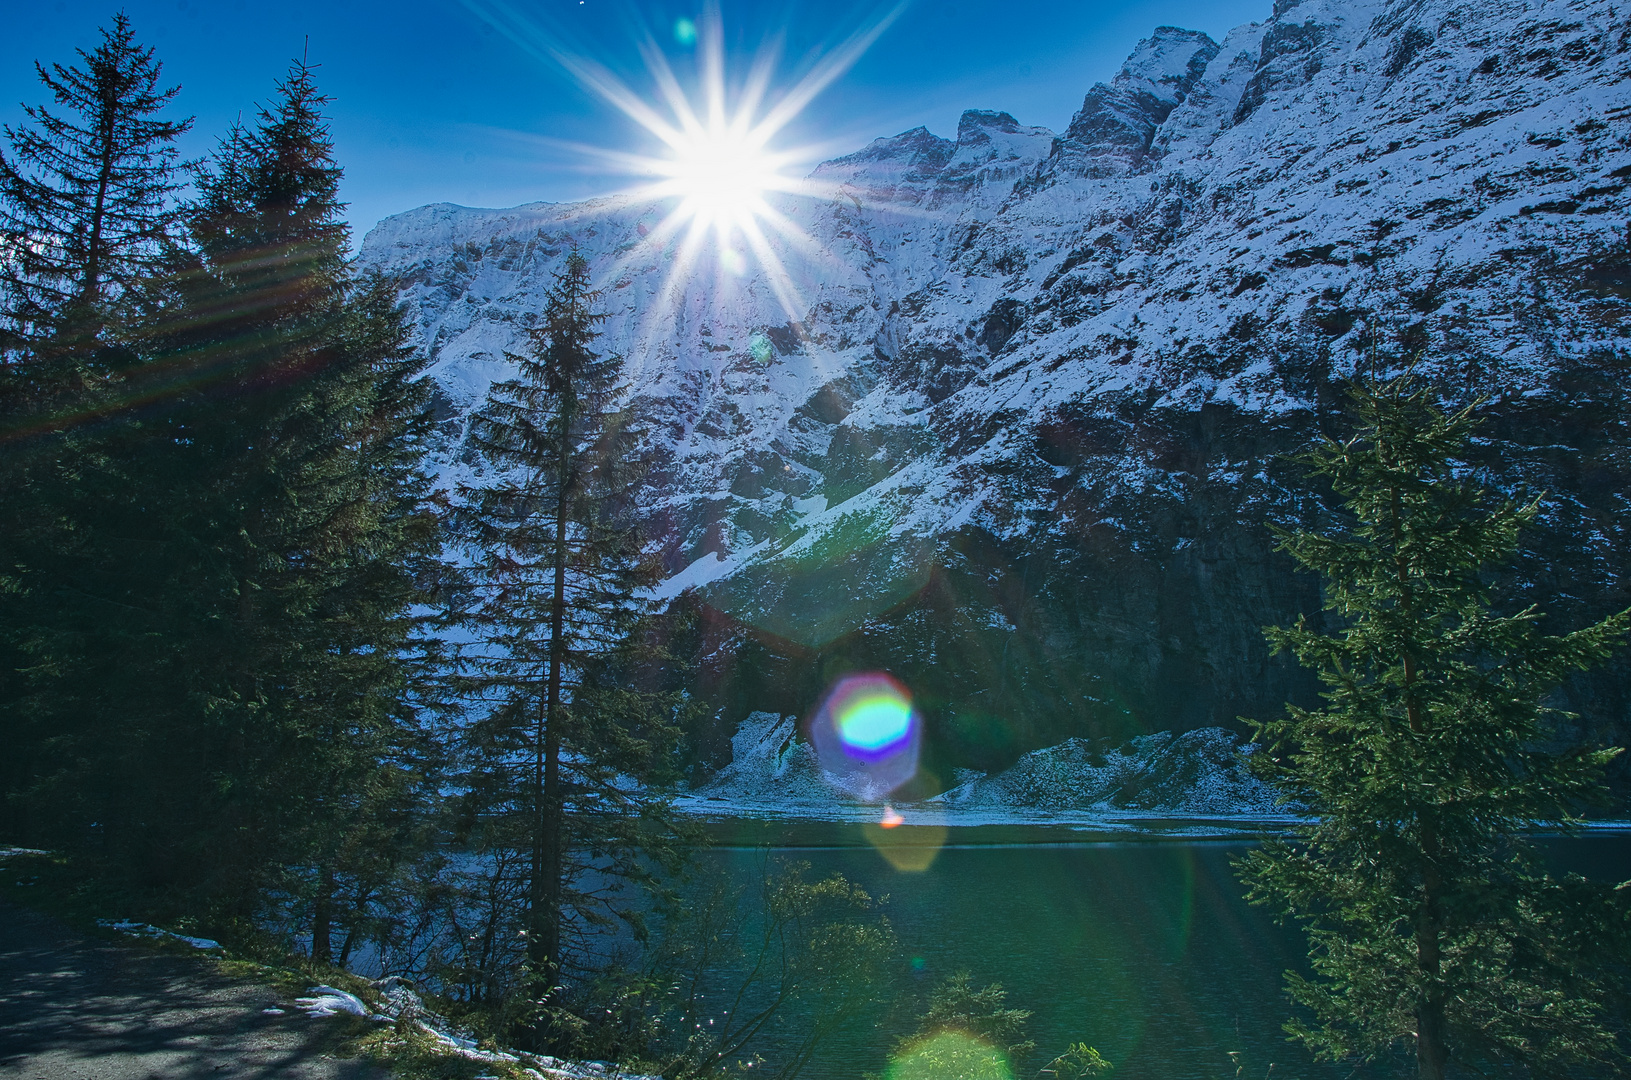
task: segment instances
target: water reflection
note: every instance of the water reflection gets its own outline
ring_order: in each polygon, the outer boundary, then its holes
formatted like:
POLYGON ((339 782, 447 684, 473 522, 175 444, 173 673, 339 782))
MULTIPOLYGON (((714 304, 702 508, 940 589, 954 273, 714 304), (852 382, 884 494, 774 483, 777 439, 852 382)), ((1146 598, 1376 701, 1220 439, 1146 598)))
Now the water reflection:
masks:
MULTIPOLYGON (((1281 1027, 1289 1008, 1280 991, 1284 969, 1303 966, 1301 939, 1245 904, 1228 862, 1245 845, 1178 843, 1053 846, 947 846, 941 837, 917 850, 934 853, 921 865, 895 860, 912 847, 798 849, 786 853, 811 863, 814 878, 839 871, 875 895, 889 894, 888 914, 901 942, 907 984, 920 991, 958 970, 969 970, 978 984, 998 980, 1010 991, 1009 1005, 1034 1010, 1028 1035, 1037 1042, 1036 1061, 1046 1062, 1075 1042, 1090 1042, 1115 1064, 1115 1080, 1175 1080, 1262 1075, 1273 1062, 1276 1076, 1347 1077, 1352 1069, 1315 1067, 1301 1050, 1287 1045, 1281 1027)), ((810 1080, 853 1080, 864 1073, 885 1074, 903 1016, 911 1016, 916 1003, 903 1001, 889 1025, 851 1031, 826 1046, 804 1074, 810 1080)), ((762 867, 761 854, 724 848, 702 856, 744 884, 762 867)), ((869 847, 909 832, 870 826, 869 847)))

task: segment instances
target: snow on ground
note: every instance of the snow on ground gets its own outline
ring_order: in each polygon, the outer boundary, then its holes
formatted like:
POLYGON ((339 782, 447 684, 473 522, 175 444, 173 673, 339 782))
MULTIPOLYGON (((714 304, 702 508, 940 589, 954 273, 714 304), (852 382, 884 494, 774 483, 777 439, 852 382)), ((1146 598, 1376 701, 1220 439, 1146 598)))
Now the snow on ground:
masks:
POLYGON ((518 1051, 486 1050, 479 1048, 473 1033, 454 1024, 445 1017, 429 1009, 406 981, 398 977, 390 977, 371 984, 380 995, 380 1013, 372 1013, 356 996, 326 986, 312 987, 316 999, 301 999, 297 1002, 313 1016, 334 1015, 344 1012, 394 1024, 411 1024, 440 1044, 447 1054, 484 1063, 507 1062, 520 1066, 526 1073, 541 1080, 661 1080, 657 1078, 623 1072, 614 1064, 597 1061, 576 1061, 518 1051), (301 1003, 312 1000, 332 1001, 332 1012, 318 1012, 301 1003))
POLYGON ((366 1019, 387 1020, 391 1018, 373 1012, 361 999, 350 993, 327 985, 310 987, 310 996, 297 998, 294 1004, 306 1012, 309 1017, 318 1018, 347 1014, 366 1019))
POLYGON ((186 935, 170 931, 145 923, 129 920, 115 920, 99 919, 96 923, 100 926, 134 936, 162 939, 176 940, 198 949, 221 949, 220 943, 212 939, 186 935))

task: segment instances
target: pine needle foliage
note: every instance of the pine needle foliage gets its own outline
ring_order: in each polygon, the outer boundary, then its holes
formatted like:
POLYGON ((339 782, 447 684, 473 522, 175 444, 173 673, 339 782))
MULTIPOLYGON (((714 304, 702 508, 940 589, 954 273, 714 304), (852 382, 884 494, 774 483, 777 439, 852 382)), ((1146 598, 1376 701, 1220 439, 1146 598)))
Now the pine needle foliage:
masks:
POLYGON ((102 419, 126 400, 136 358, 129 349, 147 324, 184 210, 178 197, 176 140, 192 121, 158 117, 177 91, 159 89, 160 66, 152 51, 137 44, 128 20, 118 15, 92 52, 80 51, 78 65, 35 65, 53 105, 24 106, 29 124, 4 130, 10 153, 0 155, 0 741, 11 749, 0 771, 0 823, 15 835, 35 835, 51 827, 55 814, 31 795, 43 778, 72 770, 76 757, 67 746, 85 719, 72 702, 88 633, 123 609, 80 571, 138 556, 127 547, 108 546, 108 506, 131 492, 132 475, 102 419))
POLYGON ((1547 874, 1525 835, 1537 825, 1569 826, 1602 794, 1602 770, 1617 751, 1559 747, 1549 695, 1570 676, 1605 661, 1625 637, 1631 614, 1625 611, 1572 633, 1548 635, 1534 607, 1503 613, 1491 597, 1490 575, 1512 561, 1520 531, 1536 521, 1541 500, 1513 501, 1481 488, 1463 459, 1479 428, 1474 406, 1446 413, 1430 390, 1408 376, 1351 391, 1359 432, 1346 442, 1325 441, 1306 460, 1313 474, 1330 482, 1346 515, 1325 531, 1282 532, 1281 549, 1323 580, 1332 630, 1324 633, 1306 621, 1267 631, 1271 642, 1320 674, 1325 705, 1255 724, 1260 748, 1253 767, 1313 816, 1291 843, 1270 843, 1240 861, 1249 897, 1303 923, 1310 937, 1312 977, 1288 974, 1291 995, 1312 1013, 1286 1027, 1321 1058, 1371 1060, 1410 1050, 1423 1080, 1439 1080, 1456 1067, 1556 1075, 1625 1062, 1610 1008, 1626 963, 1631 889, 1547 874))
POLYGON ((176 562, 168 589, 196 605, 177 634, 175 659, 193 667, 188 707, 207 758, 185 755, 209 782, 187 812, 202 815, 192 835, 210 859, 184 868, 225 916, 248 920, 273 889, 311 900, 314 956, 326 958, 339 892, 364 897, 383 860, 359 838, 398 843, 418 801, 430 747, 421 726, 436 646, 425 633, 422 609, 435 591, 440 528, 422 467, 429 431, 428 390, 390 279, 352 270, 333 149, 312 67, 296 62, 251 127, 232 130, 199 182, 201 197, 190 219, 197 261, 176 277, 177 313, 154 374, 179 375, 148 449, 168 487, 176 562))
POLYGON ((160 89, 161 66, 150 49, 137 45, 129 19, 119 12, 92 51, 79 50, 79 65, 35 65, 39 79, 56 105, 24 105, 29 124, 3 128, 12 153, 0 155, 0 281, 4 297, 2 354, 92 349, 109 325, 121 322, 117 308, 140 292, 145 280, 161 269, 175 239, 182 211, 172 196, 179 189, 177 138, 191 128, 192 120, 158 117, 180 88, 160 89))
POLYGON ((586 261, 574 252, 554 279, 541 323, 531 331, 527 352, 508 355, 519 376, 495 385, 473 421, 471 439, 494 469, 481 483, 460 487, 460 532, 469 545, 475 587, 465 622, 473 639, 465 685, 484 715, 468 729, 466 835, 483 851, 517 853, 491 862, 523 876, 524 997, 531 1003, 535 1045, 549 1042, 543 1020, 564 978, 583 973, 583 935, 617 920, 637 920, 637 907, 620 900, 623 882, 651 882, 651 869, 673 856, 671 825, 653 786, 671 778, 678 698, 646 689, 641 676, 663 657, 640 596, 660 575, 632 521, 641 441, 638 425, 618 408, 622 360, 594 349, 602 314, 586 261))

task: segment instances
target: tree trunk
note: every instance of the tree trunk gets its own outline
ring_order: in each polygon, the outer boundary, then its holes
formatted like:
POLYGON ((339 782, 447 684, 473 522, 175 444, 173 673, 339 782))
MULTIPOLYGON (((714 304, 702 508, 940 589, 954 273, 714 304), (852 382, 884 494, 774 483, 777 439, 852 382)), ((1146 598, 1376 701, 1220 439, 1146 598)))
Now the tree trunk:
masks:
POLYGON ((332 963, 331 941, 335 884, 332 869, 326 864, 319 868, 316 897, 314 901, 312 937, 310 956, 315 963, 332 963))
POLYGON ((1446 995, 1441 982, 1441 936, 1440 897, 1442 886, 1437 866, 1438 846, 1436 823, 1430 819, 1422 824, 1424 855, 1423 878, 1424 898, 1416 923, 1417 965, 1424 984, 1424 991, 1417 1008, 1417 1059, 1419 1080, 1443 1080, 1448 1058, 1446 1023, 1446 995))
MULTIPOLYGON (((557 492, 550 619, 551 630, 547 693, 535 764, 537 811, 528 951, 543 998, 554 991, 560 970, 564 802, 560 789, 560 766, 562 690, 566 653, 564 636, 566 607, 567 521, 571 459, 569 437, 571 412, 567 402, 562 403, 557 475, 557 492)), ((545 1036, 541 1020, 536 1034, 541 1047, 545 1036)))
POLYGON ((106 203, 115 159, 114 133, 115 119, 113 114, 115 102, 104 100, 102 114, 98 119, 100 142, 98 161, 98 182, 92 209, 84 274, 79 299, 88 307, 93 304, 101 286, 103 233, 106 215, 106 203))
MULTIPOLYGON (((1418 971, 1427 985, 1416 1012, 1418 1077, 1422 1080, 1443 1080, 1448 1057, 1444 991, 1440 988, 1441 954, 1439 899, 1441 888, 1437 866, 1439 847, 1435 823, 1428 817, 1421 822, 1422 867, 1424 898, 1416 919, 1415 931, 1418 971)), ((1401 611, 1408 620, 1415 604, 1409 570, 1401 553, 1405 542, 1401 493, 1397 485, 1389 490, 1390 527, 1393 543, 1392 555, 1401 611)), ((1416 685, 1419 677, 1411 647, 1407 644, 1402 651, 1403 696, 1409 730, 1417 736, 1426 732, 1426 718, 1418 701, 1416 685)))
POLYGON ((1443 1080, 1448 1057, 1445 1036, 1444 1002, 1440 996, 1433 1000, 1424 1002, 1417 1016, 1418 1031, 1417 1046, 1418 1075, 1421 1080, 1443 1080))

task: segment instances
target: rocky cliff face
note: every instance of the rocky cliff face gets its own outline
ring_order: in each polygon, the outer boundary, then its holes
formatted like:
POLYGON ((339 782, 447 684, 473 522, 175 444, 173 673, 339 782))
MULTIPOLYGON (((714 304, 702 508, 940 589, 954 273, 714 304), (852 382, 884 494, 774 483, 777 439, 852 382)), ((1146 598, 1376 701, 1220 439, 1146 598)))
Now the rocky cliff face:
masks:
MULTIPOLYGON (((819 167, 828 198, 788 198, 781 208, 815 243, 772 242, 788 280, 708 258, 682 280, 654 230, 665 208, 614 201, 493 211, 431 205, 384 221, 365 239, 363 259, 400 275, 440 389, 446 469, 480 468, 463 443, 465 418, 537 315, 549 277, 572 246, 586 254, 605 293, 607 345, 628 358, 633 404, 655 422, 659 456, 646 501, 673 576, 665 592, 703 610, 708 686, 730 710, 714 748, 722 758, 730 721, 753 708, 806 713, 833 672, 852 666, 888 667, 917 691, 941 765, 995 768, 1068 736, 1121 739, 1156 730, 1232 724, 1313 692, 1306 675, 1266 654, 1259 627, 1319 609, 1318 590, 1275 553, 1264 524, 1318 520, 1323 498, 1281 455, 1341 426, 1339 382, 1367 365, 1421 352, 1422 370, 1455 399, 1490 396, 1485 466, 1507 481, 1553 492, 1550 514, 1508 591, 1546 604, 1563 626, 1628 604, 1626 404, 1631 318, 1631 22, 1605 0, 1278 1, 1271 15, 1216 42, 1195 32, 1161 27, 1058 135, 999 112, 966 112, 953 142, 916 128, 819 167)), ((1572 688, 1570 701, 1604 732, 1627 728, 1627 665, 1572 688)))

